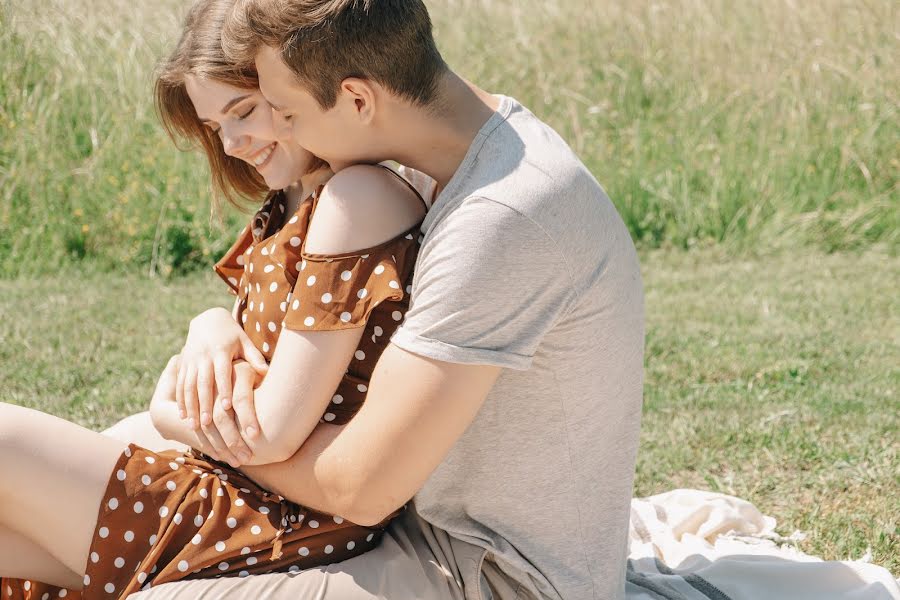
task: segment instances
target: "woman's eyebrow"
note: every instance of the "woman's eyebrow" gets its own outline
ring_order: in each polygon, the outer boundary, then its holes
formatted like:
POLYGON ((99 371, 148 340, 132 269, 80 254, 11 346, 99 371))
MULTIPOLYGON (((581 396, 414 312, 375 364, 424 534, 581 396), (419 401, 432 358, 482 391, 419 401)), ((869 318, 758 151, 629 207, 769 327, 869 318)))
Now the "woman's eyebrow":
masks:
MULTIPOLYGON (((231 99, 220 111, 221 113, 225 113, 238 103, 247 98, 253 94, 246 94, 231 99)), ((203 123, 206 123, 212 121, 209 119, 202 118, 199 120, 203 123)))
POLYGON ((241 101, 251 96, 251 94, 244 94, 246 95, 239 96, 232 99, 221 109, 220 113, 225 113, 229 110, 235 105, 241 101))

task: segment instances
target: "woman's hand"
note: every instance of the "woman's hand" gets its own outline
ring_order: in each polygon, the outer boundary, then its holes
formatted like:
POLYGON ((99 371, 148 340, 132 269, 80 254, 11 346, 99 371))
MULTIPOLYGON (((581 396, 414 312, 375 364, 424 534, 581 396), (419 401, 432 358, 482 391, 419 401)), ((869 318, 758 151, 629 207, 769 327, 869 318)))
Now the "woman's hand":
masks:
MULTIPOLYGON (((214 405, 221 404, 226 411, 232 407, 232 381, 233 361, 243 358, 260 375, 264 375, 268 366, 263 356, 227 310, 223 308, 213 308, 202 313, 191 321, 187 338, 180 354, 176 386, 176 400, 181 418, 187 420, 188 426, 196 430, 213 424, 214 405)), ((254 418, 253 422, 242 422, 251 437, 260 430, 254 418)))
POLYGON ((235 468, 251 462, 253 454, 246 440, 259 434, 259 427, 254 402, 254 391, 262 377, 247 361, 239 360, 232 363, 233 377, 232 383, 233 397, 233 408, 226 408, 223 402, 215 402, 212 411, 212 423, 201 426, 201 430, 212 446, 217 455, 221 456, 235 468))
POLYGON ((211 454, 214 450, 204 435, 186 427, 184 423, 176 414, 177 408, 175 400, 176 385, 178 369, 179 355, 174 355, 169 360, 158 380, 149 408, 152 424, 162 437, 180 442, 219 459, 211 454))
POLYGON ((252 454, 241 436, 242 423, 256 417, 252 394, 261 376, 245 361, 239 360, 234 364, 231 380, 234 397, 240 401, 239 417, 231 409, 225 410, 219 402, 213 409, 215 423, 200 429, 190 428, 184 420, 179 417, 175 396, 180 355, 175 355, 169 361, 159 379, 151 401, 150 414, 154 426, 164 438, 174 440, 195 448, 215 459, 226 462, 237 468, 252 461, 252 454))

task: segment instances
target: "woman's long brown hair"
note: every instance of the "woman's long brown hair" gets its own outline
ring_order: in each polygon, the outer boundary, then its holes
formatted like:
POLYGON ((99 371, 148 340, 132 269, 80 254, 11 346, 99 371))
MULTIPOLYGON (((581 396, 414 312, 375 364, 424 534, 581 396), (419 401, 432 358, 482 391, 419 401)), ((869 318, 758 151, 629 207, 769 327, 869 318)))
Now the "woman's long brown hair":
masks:
MULTIPOLYGON (((201 123, 185 87, 185 76, 191 75, 246 89, 258 89, 258 78, 254 65, 235 65, 226 59, 221 47, 221 33, 224 23, 233 7, 234 0, 196 0, 191 7, 185 20, 181 37, 174 51, 159 69, 154 91, 156 107, 164 128, 176 144, 181 140, 188 140, 191 147, 201 146, 209 161, 213 189, 235 206, 240 206, 241 197, 257 200, 270 190, 255 168, 243 161, 226 154, 218 134, 201 123)), ((311 171, 322 167, 326 164, 318 159, 310 167, 311 171)))

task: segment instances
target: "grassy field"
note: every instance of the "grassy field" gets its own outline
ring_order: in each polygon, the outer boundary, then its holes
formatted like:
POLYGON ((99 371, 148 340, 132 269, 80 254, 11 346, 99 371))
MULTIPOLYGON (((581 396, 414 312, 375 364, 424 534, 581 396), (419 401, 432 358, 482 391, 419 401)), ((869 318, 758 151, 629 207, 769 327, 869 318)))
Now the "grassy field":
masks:
MULTIPOLYGON (((900 304, 891 284, 900 278, 900 263, 881 254, 787 255, 727 261, 718 250, 698 250, 691 253, 654 251, 643 255, 648 317, 646 405, 635 494, 650 495, 679 486, 728 492, 747 499, 778 519, 783 534, 799 529, 810 534, 799 548, 832 559, 859 558, 871 547, 873 561, 900 574, 900 435, 900 304)), ((145 407, 166 358, 179 349, 190 317, 208 306, 228 303, 223 285, 209 275, 194 275, 171 283, 129 275, 71 274, 0 281, 0 313, 14 317, 0 320, 0 373, 2 400, 38 408, 98 429, 145 407)))
MULTIPOLYGON (((900 67, 897 56, 900 6, 891 0, 833 0, 799 3, 788 0, 643 0, 608 2, 581 0, 446 0, 431 3, 439 45, 452 66, 487 89, 515 96, 559 130, 605 186, 641 249, 648 300, 647 385, 636 494, 646 495, 681 486, 737 493, 779 520, 783 534, 799 528, 809 534, 800 549, 832 559, 858 558, 871 548, 873 560, 900 575, 900 400, 900 304, 893 284, 900 279, 898 187, 900 168, 900 67)), ((211 218, 206 168, 199 156, 177 152, 160 130, 150 100, 153 66, 174 42, 185 0, 136 3, 124 0, 0 0, 0 317, 0 400, 41 408, 98 430, 145 405, 164 360, 179 348, 191 316, 211 305, 228 303, 222 287, 206 271, 247 217, 230 210, 211 218)))
MULTIPOLYGON (((900 28, 900 7, 891 0, 797 2, 776 0, 736 3, 725 0, 637 0, 632 2, 448 0, 430 3, 439 44, 450 65, 488 89, 514 95, 560 131, 605 186, 641 247, 721 246, 739 254, 777 247, 810 247, 825 251, 882 246, 895 255, 900 236, 897 175, 900 170, 900 77, 896 33, 900 28)), ((87 261, 102 269, 166 274, 200 269, 225 248, 229 235, 210 217, 207 179, 200 157, 179 155, 160 131, 150 100, 153 67, 174 42, 185 0, 137 3, 126 0, 0 0, 0 275, 57 271, 60 264, 87 261)), ((237 217, 227 214, 226 229, 237 217)))

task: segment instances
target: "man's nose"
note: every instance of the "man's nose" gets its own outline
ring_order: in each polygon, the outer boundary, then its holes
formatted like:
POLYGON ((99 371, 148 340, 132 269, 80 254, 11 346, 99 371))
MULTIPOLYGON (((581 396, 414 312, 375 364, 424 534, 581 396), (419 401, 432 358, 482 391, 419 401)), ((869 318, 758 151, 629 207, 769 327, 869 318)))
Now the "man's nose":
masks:
POLYGON ((290 137, 292 129, 290 121, 284 118, 281 112, 273 109, 273 123, 278 137, 284 139, 290 137))

